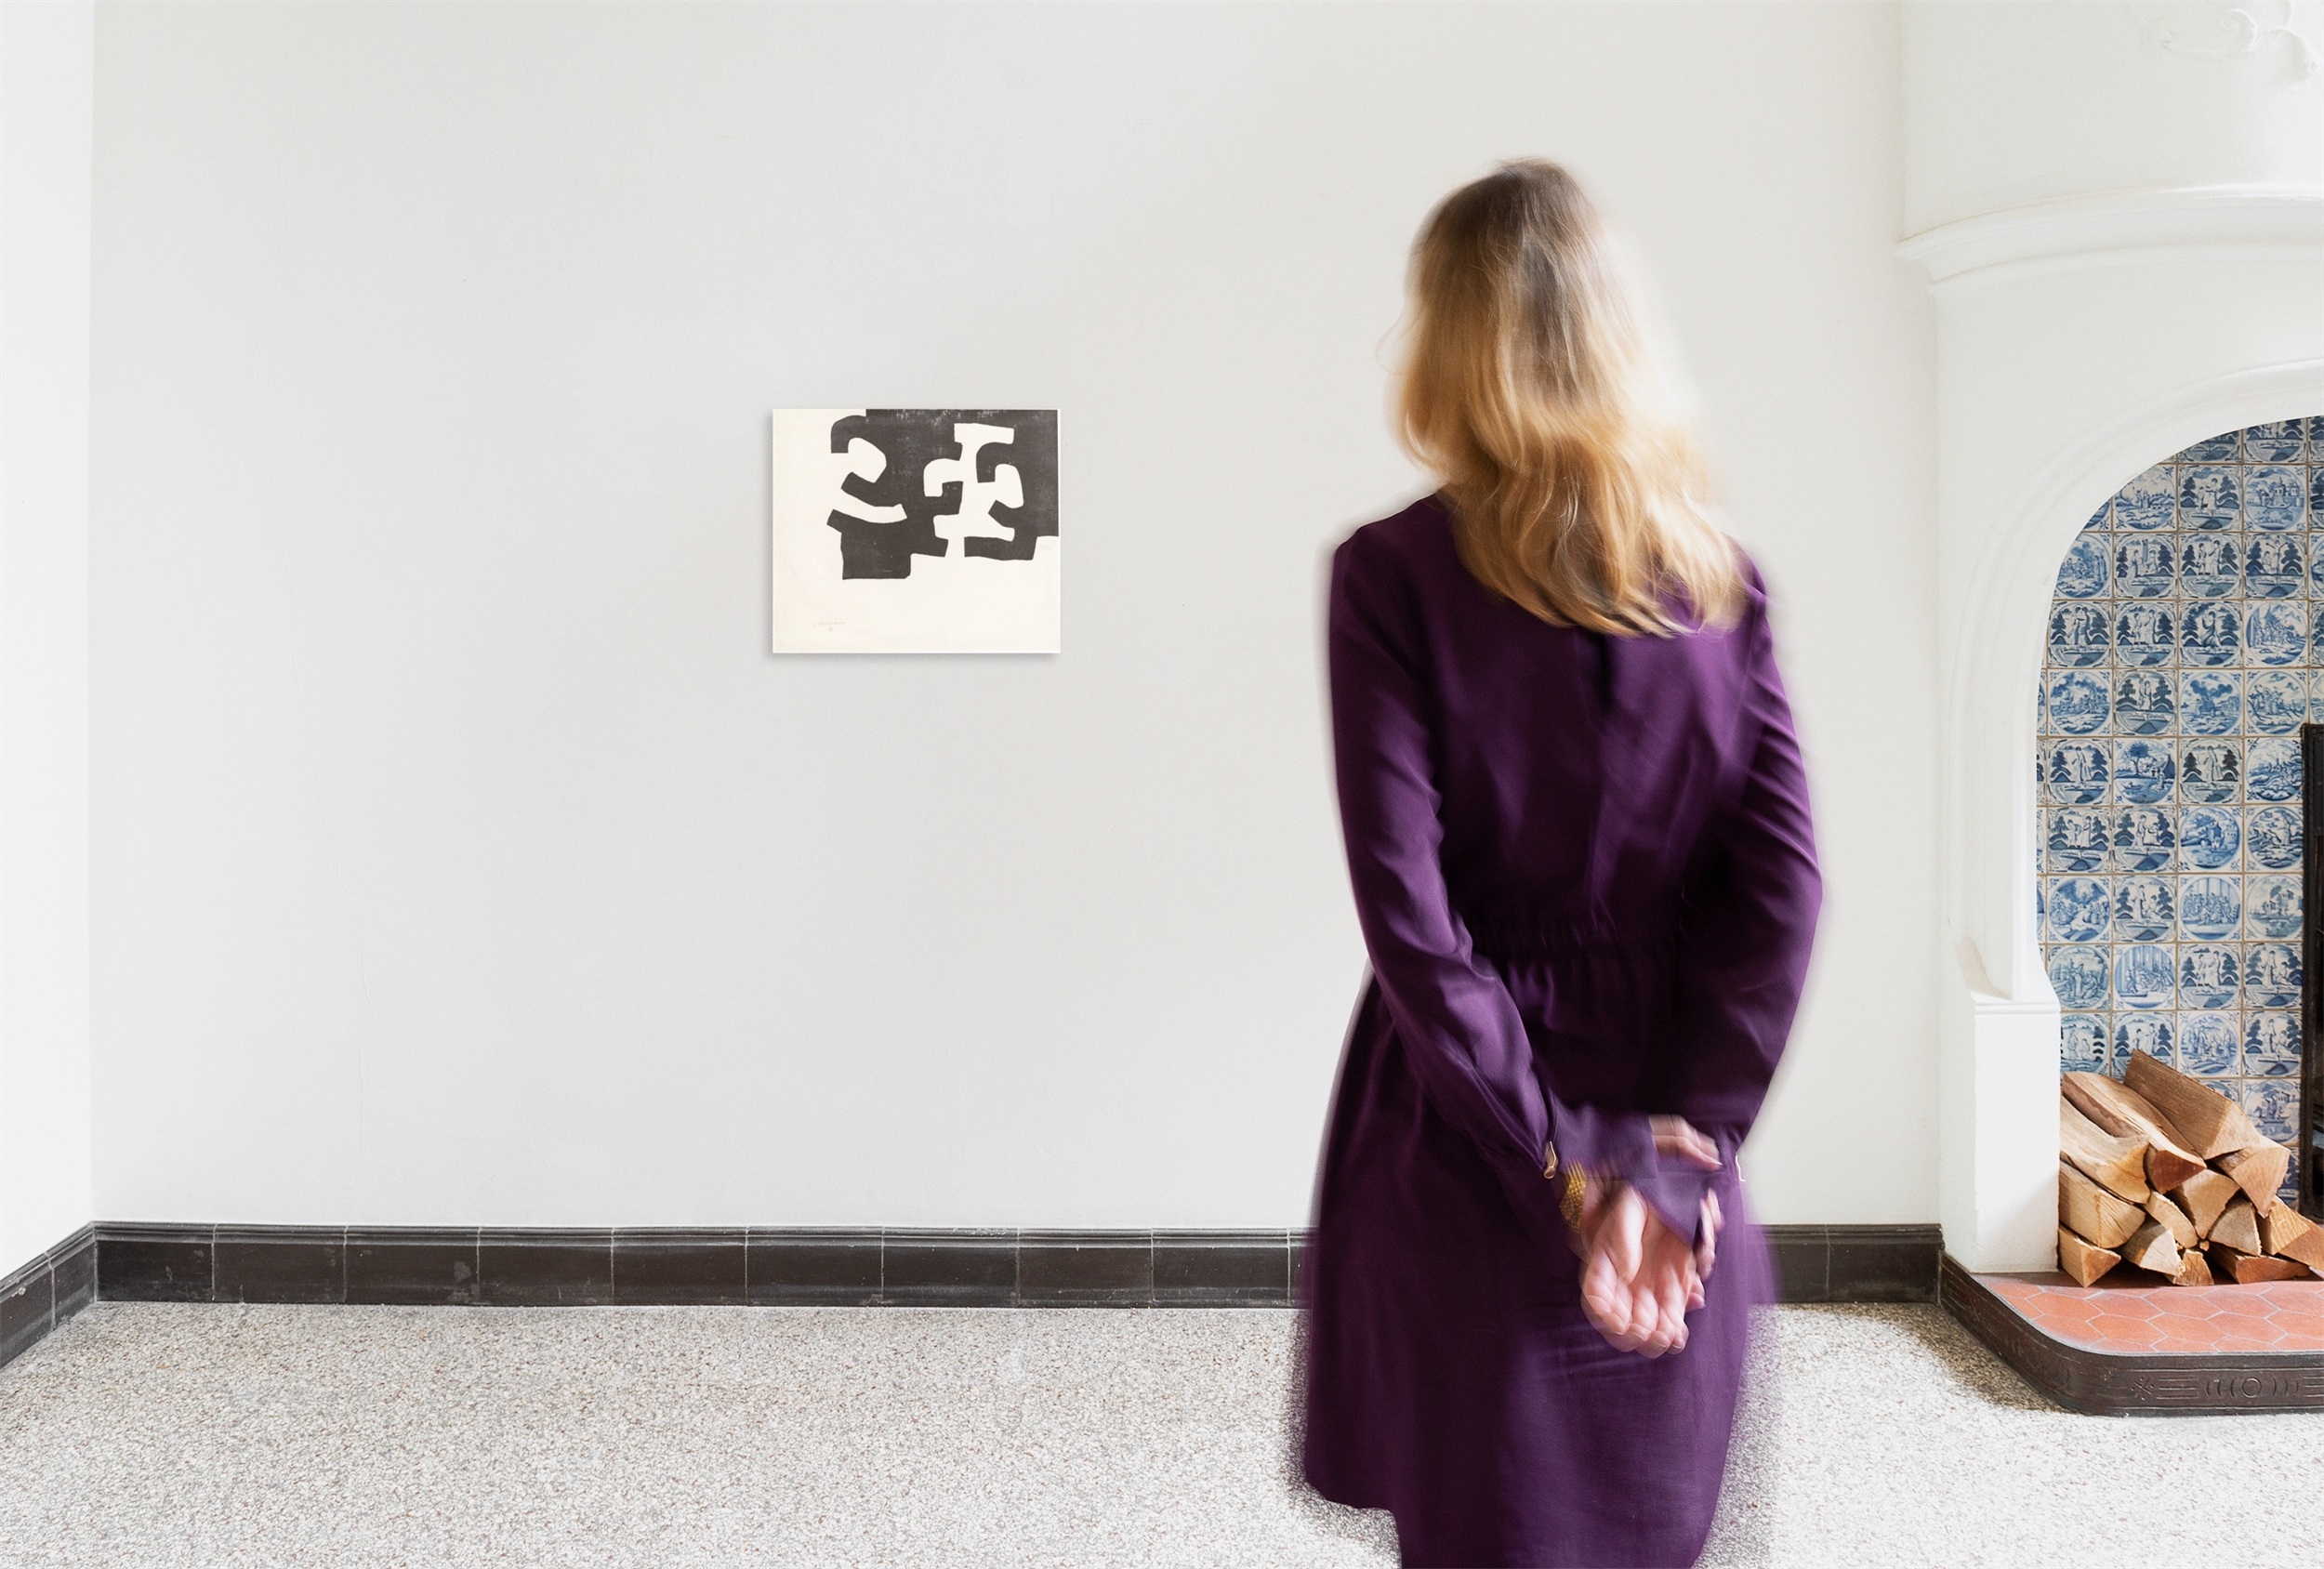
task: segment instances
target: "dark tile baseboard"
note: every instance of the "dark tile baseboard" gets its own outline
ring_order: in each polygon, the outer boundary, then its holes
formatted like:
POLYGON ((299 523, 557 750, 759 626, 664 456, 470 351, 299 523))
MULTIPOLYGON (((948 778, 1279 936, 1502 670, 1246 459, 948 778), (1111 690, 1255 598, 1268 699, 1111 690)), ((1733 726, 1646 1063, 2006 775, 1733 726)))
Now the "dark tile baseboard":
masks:
POLYGON ((1779 1300, 1786 1303, 1934 1303, 1938 1299, 1938 1263, 1942 1251, 1941 1228, 1934 1224, 1834 1224, 1763 1226, 1776 1263, 1779 1300))
POLYGON ((520 1306, 679 1305, 1022 1307, 1149 1306, 1285 1307, 1292 1301, 1303 1233, 1290 1231, 1107 1231, 715 1228, 702 1229, 314 1228, 101 1223, 94 1228, 97 1295, 109 1300, 520 1306))
MULTIPOLYGON (((5 1364, 90 1300, 518 1306, 675 1305, 1020 1307, 1287 1307, 1296 1303, 1306 1233, 1298 1230, 1115 1230, 336 1228, 99 1222, 0 1282, 0 1364, 5 1364)), ((1766 1227, 1784 1302, 1934 1302, 1942 1237, 1935 1225, 1766 1227)))
POLYGON ((5 1365, 97 1298, 97 1246, 94 1227, 88 1225, 0 1280, 0 1365, 5 1365))

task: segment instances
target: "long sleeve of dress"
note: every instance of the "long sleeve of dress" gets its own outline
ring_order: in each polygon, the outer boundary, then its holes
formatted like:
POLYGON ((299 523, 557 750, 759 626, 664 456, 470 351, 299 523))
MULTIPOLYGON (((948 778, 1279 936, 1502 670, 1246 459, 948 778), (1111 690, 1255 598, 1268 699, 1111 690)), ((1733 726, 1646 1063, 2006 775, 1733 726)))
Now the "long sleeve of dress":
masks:
POLYGON ((1789 1033, 1804 981, 1821 897, 1804 769, 1763 613, 1750 625, 1750 716, 1758 732, 1748 777, 1729 818, 1711 830, 1716 859, 1689 901, 1683 1002, 1678 1020, 1676 1108, 1692 1121, 1747 1128, 1755 1118, 1789 1033))
MULTIPOLYGON (((1763 603, 1755 605, 1739 634, 1747 639, 1747 695, 1741 722, 1756 732, 1746 777, 1732 809, 1706 827, 1706 865, 1689 892, 1682 949, 1681 993, 1671 1032, 1670 1107, 1710 1136, 1729 1162, 1755 1120, 1789 1035, 1803 982, 1821 901, 1804 771, 1786 696, 1777 672, 1763 603)), ((1692 1212, 1710 1177, 1667 1167, 1640 1181, 1641 1193, 1664 1215, 1692 1212)))
MULTIPOLYGON (((1440 795, 1433 778, 1428 687, 1419 661, 1407 588, 1386 564, 1365 562, 1361 534, 1344 543, 1334 557, 1327 629, 1334 754, 1343 837, 1360 925, 1387 1008, 1428 1100, 1440 1114, 1469 1136, 1498 1170, 1526 1221, 1541 1232, 1559 1226, 1552 1184, 1543 1180, 1546 1150, 1553 1146, 1561 1162, 1627 1179, 1653 1173, 1656 1154, 1646 1117, 1564 1105, 1540 1084, 1523 1020, 1500 976, 1475 956, 1467 929, 1451 907, 1441 863, 1440 795)), ((1693 1234, 1692 1211, 1678 1229, 1693 1234)))

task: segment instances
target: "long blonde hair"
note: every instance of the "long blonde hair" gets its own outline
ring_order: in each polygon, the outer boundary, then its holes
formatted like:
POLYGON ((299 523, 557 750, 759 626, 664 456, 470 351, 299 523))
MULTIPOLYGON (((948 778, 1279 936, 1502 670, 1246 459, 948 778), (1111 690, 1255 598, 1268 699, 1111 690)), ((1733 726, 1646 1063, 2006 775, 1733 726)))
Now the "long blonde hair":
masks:
POLYGON ((1550 623, 1621 635, 1666 635, 1734 621, 1744 599, 1738 551, 1710 516, 1708 480, 1690 428, 1672 405, 1647 351, 1630 291, 1602 218, 1569 174, 1543 160, 1513 162, 1449 195, 1432 214, 1414 246, 1411 274, 1412 322, 1398 408, 1399 437, 1415 458, 1439 476, 1452 507, 1456 547, 1467 569, 1488 589, 1550 623))

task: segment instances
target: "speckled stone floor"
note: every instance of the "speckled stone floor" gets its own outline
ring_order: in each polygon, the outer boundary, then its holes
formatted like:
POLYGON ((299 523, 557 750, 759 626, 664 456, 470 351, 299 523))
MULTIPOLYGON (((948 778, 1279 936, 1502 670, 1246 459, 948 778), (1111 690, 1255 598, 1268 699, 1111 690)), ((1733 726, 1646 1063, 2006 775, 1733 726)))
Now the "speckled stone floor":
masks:
MULTIPOLYGON (((1386 1565, 1395 1559, 1387 1518, 1327 1506, 1297 1487, 1287 1457, 1294 1316, 1279 1312, 627 1309, 567 1310, 98 1304, 0 1374, 0 1564, 14 1565, 637 1565, 648 1569, 724 1564, 1386 1565)), ((2315 1501, 2324 1495, 2324 1416, 2108 1420, 2056 1411, 1932 1308, 1789 1308, 1766 1313, 1720 1524, 1704 1562, 1716 1564, 2291 1565, 2317 1562, 2315 1501), (2185 1508, 2132 1508, 2136 1497, 2185 1500, 2185 1508)))

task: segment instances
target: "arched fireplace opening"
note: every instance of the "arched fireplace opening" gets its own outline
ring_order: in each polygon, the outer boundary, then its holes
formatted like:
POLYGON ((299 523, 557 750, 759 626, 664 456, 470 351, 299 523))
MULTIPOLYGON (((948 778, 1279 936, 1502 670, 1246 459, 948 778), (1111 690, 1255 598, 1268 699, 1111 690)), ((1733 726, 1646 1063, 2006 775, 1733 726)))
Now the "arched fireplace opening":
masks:
POLYGON ((2037 707, 2035 851, 2041 953, 2061 1009, 2059 1069, 2123 1075, 2131 1052, 2146 1051, 2239 1102, 2262 1133, 2296 1152, 2281 1193, 2313 1216, 2324 1212, 2324 1174, 2317 1158, 2318 945, 2305 913, 2320 902, 2310 825, 2318 768, 2304 766, 2304 753, 2324 761, 2324 415, 2232 430, 2196 443, 2136 475, 2097 510, 2067 550, 2050 605, 2037 707))

